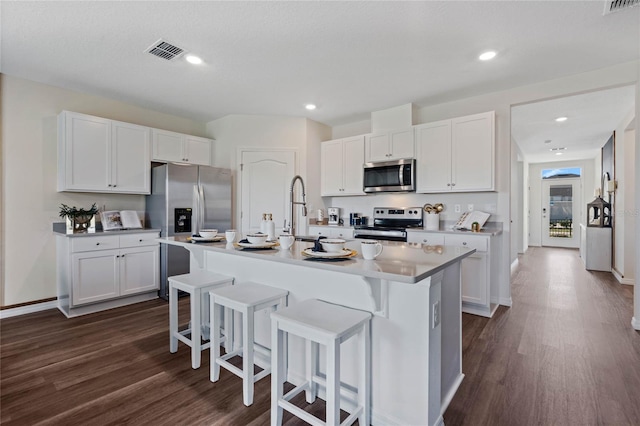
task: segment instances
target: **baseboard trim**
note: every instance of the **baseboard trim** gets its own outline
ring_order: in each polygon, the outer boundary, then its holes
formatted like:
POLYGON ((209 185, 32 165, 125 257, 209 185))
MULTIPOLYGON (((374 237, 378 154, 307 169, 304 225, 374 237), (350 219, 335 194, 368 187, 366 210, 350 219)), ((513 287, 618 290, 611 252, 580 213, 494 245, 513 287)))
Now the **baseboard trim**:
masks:
POLYGON ((516 269, 519 264, 519 260, 517 257, 511 264, 510 270, 510 274, 513 275, 516 269))
POLYGON ((631 325, 632 325, 634 329, 640 331, 640 318, 632 317, 631 325))
POLYGON ((499 304, 503 306, 506 306, 511 307, 512 305, 512 298, 510 297, 506 298, 502 298, 502 296, 499 300, 499 304))
POLYGON ((31 304, 0 310, 0 319, 23 315, 42 311, 50 309, 54 309, 58 307, 57 300, 47 301, 47 302, 31 304))
POLYGON ((627 278, 625 278, 614 268, 612 268, 611 272, 620 284, 629 285, 635 285, 635 280, 627 278))

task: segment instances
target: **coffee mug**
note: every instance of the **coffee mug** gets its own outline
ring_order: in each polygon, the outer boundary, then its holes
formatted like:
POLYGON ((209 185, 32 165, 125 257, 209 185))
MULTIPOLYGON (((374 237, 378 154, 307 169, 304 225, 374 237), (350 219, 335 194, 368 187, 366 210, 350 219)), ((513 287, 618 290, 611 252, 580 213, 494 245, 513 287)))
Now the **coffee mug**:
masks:
POLYGON ((236 230, 234 229, 230 229, 225 232, 225 237, 227 242, 231 243, 235 241, 236 237, 236 230))
POLYGON ((294 236, 290 234, 282 234, 277 238, 279 239, 279 243, 282 249, 286 250, 290 248, 293 244, 295 240, 294 236))
POLYGON ((362 255, 364 259, 369 260, 375 259, 378 255, 382 253, 383 249, 382 244, 375 240, 366 240, 361 242, 361 247, 362 255))

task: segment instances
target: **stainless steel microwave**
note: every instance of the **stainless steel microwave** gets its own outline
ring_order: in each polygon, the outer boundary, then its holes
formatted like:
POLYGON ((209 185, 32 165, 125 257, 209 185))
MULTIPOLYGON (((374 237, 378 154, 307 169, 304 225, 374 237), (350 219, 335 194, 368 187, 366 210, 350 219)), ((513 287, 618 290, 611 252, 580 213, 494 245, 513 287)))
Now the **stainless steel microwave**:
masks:
POLYGON ((363 188, 365 193, 386 192, 406 192, 415 191, 415 159, 401 159, 397 160, 381 162, 365 163, 364 168, 363 188))

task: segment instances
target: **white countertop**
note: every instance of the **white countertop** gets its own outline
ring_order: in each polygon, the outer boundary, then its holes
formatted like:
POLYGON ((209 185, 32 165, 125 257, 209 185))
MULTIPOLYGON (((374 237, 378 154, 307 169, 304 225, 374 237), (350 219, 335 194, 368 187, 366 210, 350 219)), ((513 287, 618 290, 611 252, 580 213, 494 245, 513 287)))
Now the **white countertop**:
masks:
MULTIPOLYGON (((455 230, 451 227, 457 222, 453 221, 441 221, 440 226, 438 230, 428 230, 423 227, 415 228, 406 228, 407 232, 426 232, 433 233, 456 234, 461 234, 484 235, 494 236, 502 234, 502 222, 487 222, 483 228, 478 232, 473 232, 469 230, 455 230)), ((356 229, 352 226, 317 224, 310 224, 309 227, 324 227, 334 229, 356 229)))
POLYGON ((244 249, 233 244, 228 244, 224 241, 213 243, 193 243, 185 237, 164 237, 156 240, 161 243, 182 246, 190 250, 206 250, 238 256, 283 263, 302 265, 312 268, 339 272, 366 277, 406 283, 416 283, 436 273, 474 253, 475 249, 445 246, 430 246, 407 243, 382 241, 384 252, 374 260, 364 260, 360 253, 360 240, 347 241, 345 247, 357 251, 357 255, 346 260, 332 261, 312 259, 302 254, 303 249, 314 246, 311 242, 296 241, 290 249, 284 250, 279 247, 265 250, 244 249))
POLYGON ((68 234, 66 232, 66 227, 65 223, 53 223, 52 229, 54 234, 68 237, 72 238, 85 237, 106 236, 119 235, 129 234, 150 233, 158 233, 162 230, 158 229, 143 228, 139 229, 125 229, 106 231, 101 230, 93 232, 88 232, 68 234))

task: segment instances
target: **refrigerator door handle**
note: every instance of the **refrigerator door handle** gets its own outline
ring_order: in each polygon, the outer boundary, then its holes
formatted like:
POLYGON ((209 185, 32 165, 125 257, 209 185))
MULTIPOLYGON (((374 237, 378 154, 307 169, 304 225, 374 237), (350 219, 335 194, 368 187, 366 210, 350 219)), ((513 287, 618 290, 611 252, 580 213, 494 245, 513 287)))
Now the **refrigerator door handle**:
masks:
POLYGON ((192 195, 193 215, 195 216, 192 220, 193 227, 192 232, 193 235, 199 235, 200 227, 200 207, 199 190, 198 185, 193 185, 193 197, 192 195))
POLYGON ((204 226, 205 210, 205 203, 204 190, 202 185, 198 185, 199 189, 199 208, 200 206, 199 215, 199 219, 200 221, 199 226, 201 230, 204 226))

